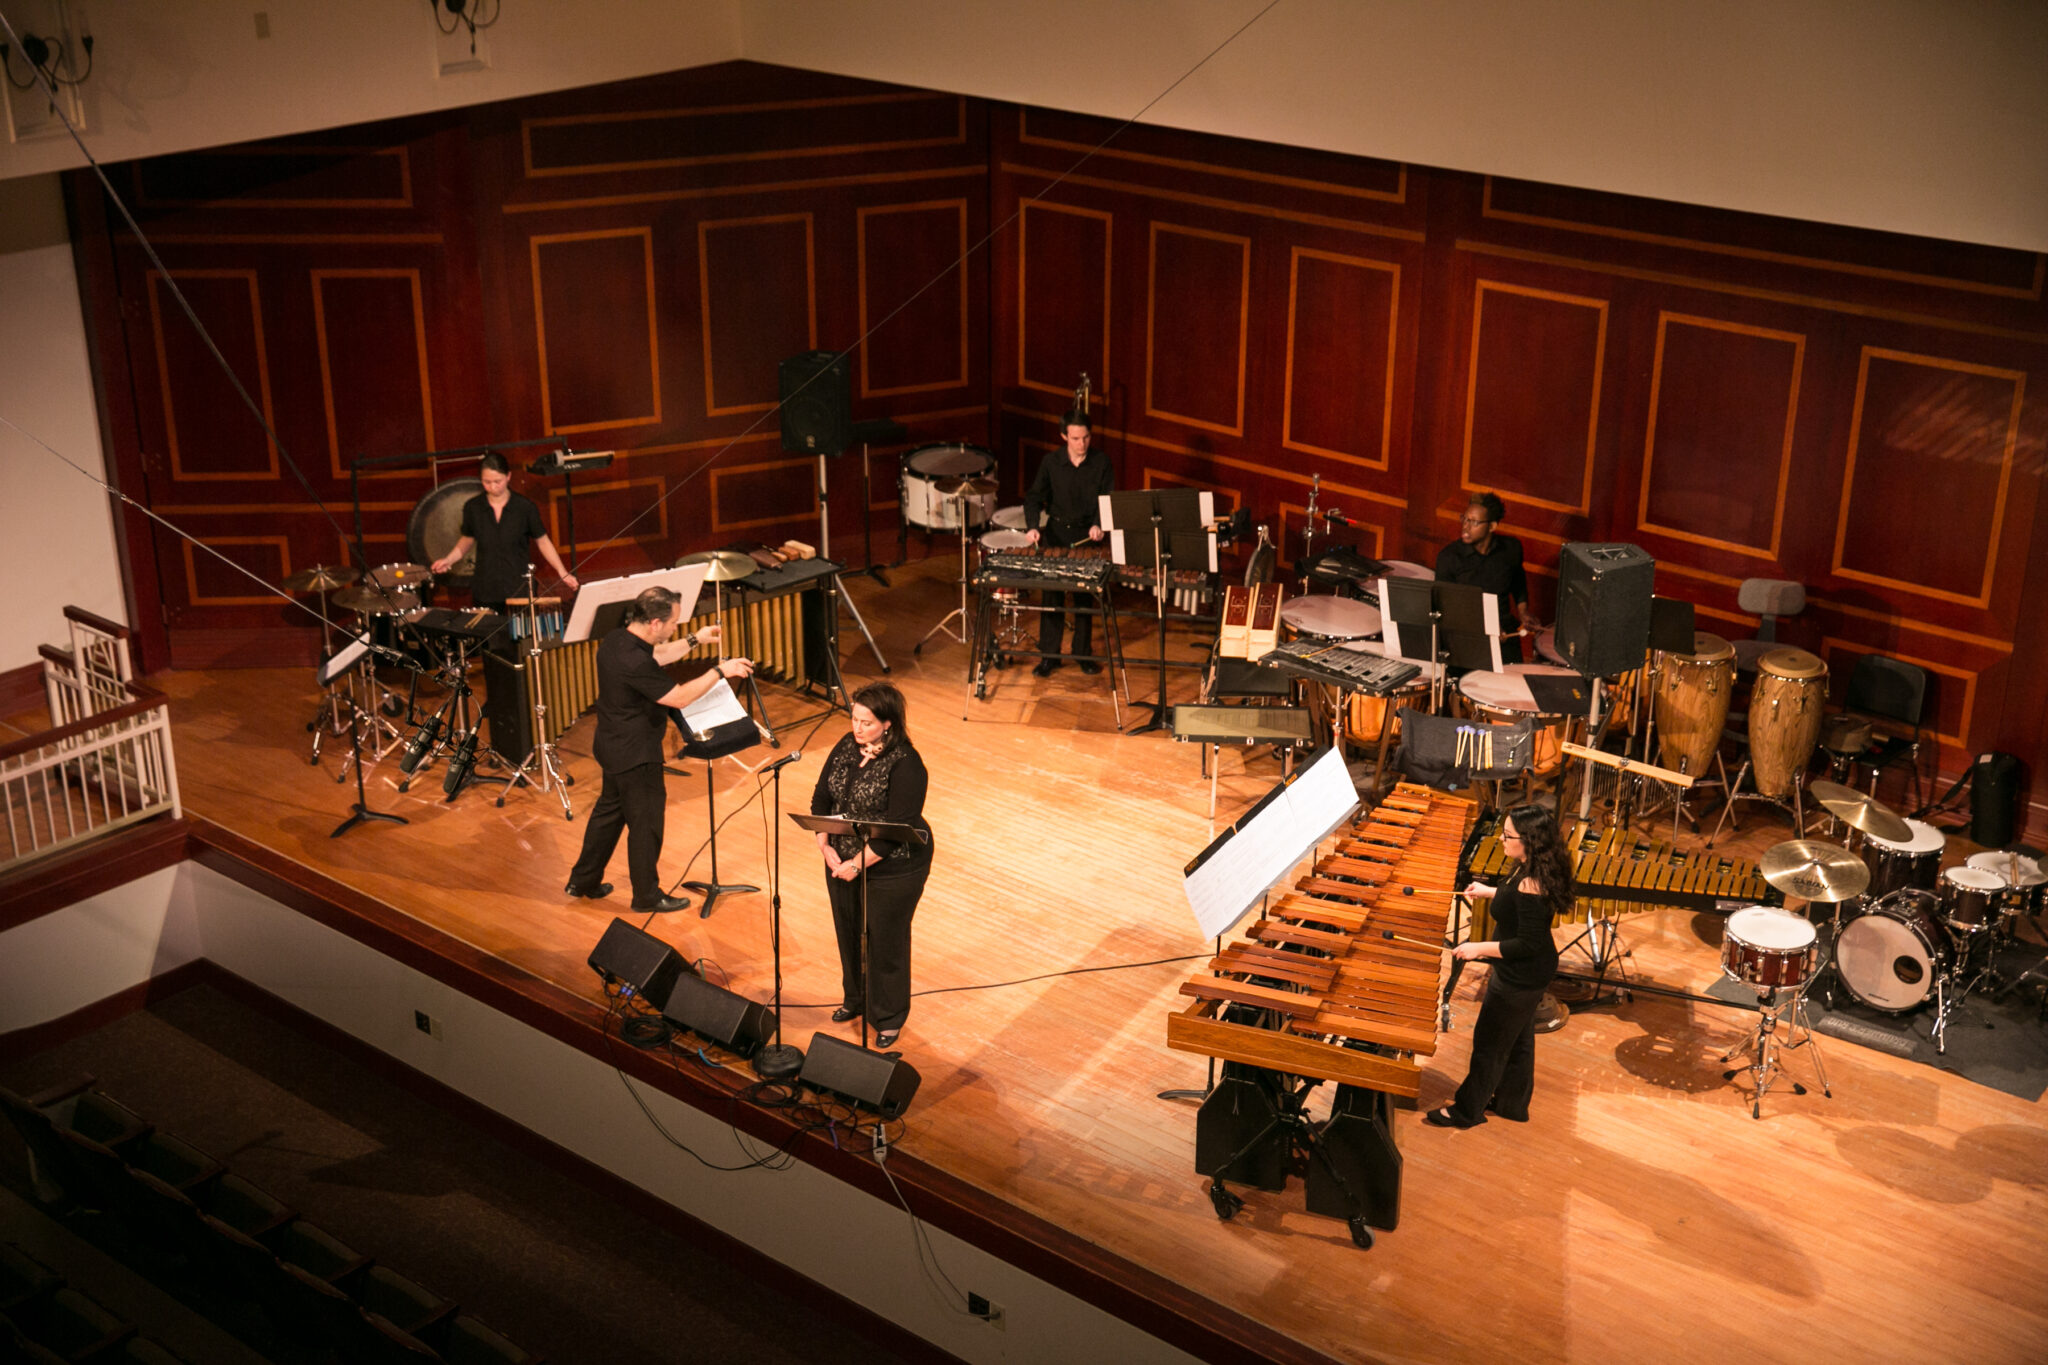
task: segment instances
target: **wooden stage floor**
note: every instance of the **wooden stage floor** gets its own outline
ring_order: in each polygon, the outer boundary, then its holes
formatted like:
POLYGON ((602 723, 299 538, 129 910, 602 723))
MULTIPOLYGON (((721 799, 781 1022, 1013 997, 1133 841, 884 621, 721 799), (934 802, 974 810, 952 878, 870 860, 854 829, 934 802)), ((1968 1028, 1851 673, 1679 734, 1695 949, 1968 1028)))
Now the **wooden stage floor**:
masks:
MULTIPOLYGON (((2048 1281, 2039 1256, 2048 1217, 2048 1110, 1877 1051, 1825 1040, 1833 1098, 1776 1088, 1755 1121, 1741 1082, 1723 1082, 1717 1057, 1744 1029, 1738 1012, 1648 996, 1580 1013, 1540 1041, 1533 1122, 1457 1132, 1426 1127, 1413 1107, 1396 1115, 1406 1167, 1401 1227, 1358 1251, 1342 1222, 1303 1213, 1301 1189, 1249 1194, 1235 1222, 1219 1223, 1193 1166, 1194 1105, 1155 1099, 1155 1091, 1203 1084, 1204 1062, 1163 1044, 1178 985, 1207 950, 1180 894, 1180 867, 1213 833, 1195 747, 1116 732, 1105 679, 1007 669, 989 702, 966 702, 965 647, 943 640, 920 659, 910 649, 956 600, 944 556, 900 570, 891 590, 863 578, 849 583, 910 701, 910 726, 930 768, 937 861, 915 928, 916 1001, 901 1046, 924 1076, 901 1147, 927 1162, 1334 1360, 1527 1361, 1702 1359, 2032 1362, 2048 1358, 2048 1281)), ((412 794, 397 793, 395 757, 370 772, 371 805, 411 819, 328 838, 354 795, 334 782, 335 754, 309 768, 303 724, 315 696, 308 669, 166 674, 187 809, 580 996, 599 995, 585 958, 614 913, 628 913, 622 848, 610 902, 568 901, 560 892, 598 786, 587 718, 564 739, 578 817, 567 823, 552 796, 471 792, 442 805, 438 769, 412 794)), ((791 826, 783 844, 787 1031, 804 1044, 838 999, 836 958, 817 855, 791 826)), ((758 999, 771 992, 765 894, 664 918, 652 930, 758 999)), ((1701 990, 1718 974, 1718 919, 1658 911, 1625 922, 1637 969, 1658 983, 1701 990)), ((701 764, 672 780, 664 875, 678 880, 707 827, 701 764)), ((767 884, 765 799, 728 823, 718 845, 723 880, 767 884)), ((1424 1076, 1422 1105, 1442 1104, 1463 1075, 1481 972, 1460 985, 1456 1023, 1424 1076)), ((823 752, 845 729, 836 714, 782 736, 805 756, 785 772, 783 808, 805 810, 823 752)), ((1220 819, 1228 821, 1273 782, 1278 769, 1225 754, 1220 819)), ((1787 835, 1782 820, 1751 814, 1730 849, 1749 857, 1787 835)), ((727 762, 717 765, 719 815, 741 810, 756 779, 727 762)), ((878 670, 849 621, 841 642, 855 684, 878 670)), ((820 710, 814 701, 768 688, 776 722, 820 710)), ((1175 673, 1172 696, 1192 700, 1194 674, 1175 673)), ((1126 639, 1133 661, 1147 655, 1142 627, 1126 639)), ((1174 654, 1190 657, 1193 635, 1175 631, 1174 654)))

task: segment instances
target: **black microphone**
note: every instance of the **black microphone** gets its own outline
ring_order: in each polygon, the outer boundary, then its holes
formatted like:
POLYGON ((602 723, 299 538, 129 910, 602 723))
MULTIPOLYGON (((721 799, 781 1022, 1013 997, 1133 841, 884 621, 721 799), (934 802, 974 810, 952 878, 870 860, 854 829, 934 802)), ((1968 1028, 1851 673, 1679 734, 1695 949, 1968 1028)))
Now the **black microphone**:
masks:
POLYGON ((802 751, 793 751, 758 770, 757 775, 764 776, 801 759, 802 751))
POLYGON ((409 776, 417 770, 426 755, 434 746, 438 738, 442 723, 441 715, 436 714, 423 723, 419 730, 407 746, 398 765, 402 773, 409 776))
POLYGON ((469 776, 474 766, 478 742, 476 731, 472 730, 463 737, 451 756, 444 775, 443 790, 450 799, 457 793, 469 776))

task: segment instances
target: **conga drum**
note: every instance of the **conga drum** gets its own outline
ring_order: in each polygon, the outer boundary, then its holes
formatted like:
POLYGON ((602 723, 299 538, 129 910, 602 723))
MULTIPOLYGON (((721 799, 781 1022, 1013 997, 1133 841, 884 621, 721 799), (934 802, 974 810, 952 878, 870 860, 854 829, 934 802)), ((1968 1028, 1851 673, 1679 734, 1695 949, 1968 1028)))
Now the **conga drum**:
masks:
POLYGON ((1827 687, 1827 666, 1819 657, 1798 648, 1781 647, 1762 654, 1749 708, 1749 733, 1753 772, 1760 794, 1784 798, 1811 758, 1820 738, 1827 687))
POLYGON ((1735 676, 1735 651, 1728 640, 1708 632, 1696 632, 1693 654, 1664 653, 1654 701, 1654 717, 1660 733, 1663 765, 1693 777, 1704 773, 1719 744, 1729 710, 1731 691, 1735 676))

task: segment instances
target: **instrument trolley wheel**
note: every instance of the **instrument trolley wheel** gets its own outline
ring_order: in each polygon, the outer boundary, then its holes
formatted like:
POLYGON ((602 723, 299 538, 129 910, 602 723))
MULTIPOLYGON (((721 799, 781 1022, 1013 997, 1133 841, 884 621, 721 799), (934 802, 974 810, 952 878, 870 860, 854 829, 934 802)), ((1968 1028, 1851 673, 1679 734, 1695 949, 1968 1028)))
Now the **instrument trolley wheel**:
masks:
POLYGON ((1374 1244, 1374 1235, 1362 1217, 1354 1217, 1348 1220, 1351 1237, 1355 1245, 1362 1249, 1371 1249, 1374 1244))
POLYGON ((1218 1177, 1212 1184, 1209 1191, 1213 1207, 1220 1221, 1229 1222, 1243 1206, 1243 1199, 1229 1192, 1218 1177))

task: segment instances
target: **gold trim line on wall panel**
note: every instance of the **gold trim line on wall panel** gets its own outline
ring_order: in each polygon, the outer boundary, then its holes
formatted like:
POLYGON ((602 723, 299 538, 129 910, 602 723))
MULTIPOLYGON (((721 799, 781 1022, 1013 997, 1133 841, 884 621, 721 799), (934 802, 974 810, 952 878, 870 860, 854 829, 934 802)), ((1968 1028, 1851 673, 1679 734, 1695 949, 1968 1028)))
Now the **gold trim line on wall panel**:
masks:
POLYGON ((2048 332, 2035 332, 1894 309, 1855 304, 1843 300, 1733 284, 1703 278, 1498 245, 1471 239, 1458 239, 1453 249, 1471 254, 1582 271, 1592 273, 1850 315, 2048 346, 2048 332))
POLYGON ((1878 611, 1811 595, 1807 599, 1808 608, 1831 612, 1847 617, 1866 620, 1902 631, 1975 645, 1998 653, 2011 654, 2016 646, 2010 641, 1979 635, 1887 611, 1878 611))
POLYGON ((1383 471, 1390 467, 1392 421, 1395 402, 1395 384, 1400 306, 1400 268, 1399 264, 1298 246, 1291 248, 1290 260, 1283 398, 1282 447, 1383 471), (1388 271, 1393 276, 1392 295, 1388 312, 1388 339, 1380 457, 1376 459, 1295 441, 1291 435, 1299 264, 1303 257, 1388 271))
POLYGON ((700 308, 707 417, 774 411, 780 400, 764 403, 718 406, 714 389, 714 346, 712 329, 711 278, 709 266, 709 235, 711 230, 799 222, 804 226, 807 350, 817 350, 817 298, 813 215, 809 210, 795 213, 701 220, 697 226, 700 308))
POLYGON ((1640 483, 1637 529, 1765 560, 1778 565, 1798 406, 1803 374, 1804 334, 1780 331, 1700 316, 1659 310, 1640 483), (1756 547, 1651 523, 1647 521, 1667 323, 1675 321, 1687 325, 1792 343, 1793 362, 1779 466, 1769 547, 1756 547))
POLYGON ((1461 467, 1461 487, 1470 491, 1487 491, 1472 481, 1471 457, 1484 297, 1488 289, 1594 309, 1598 319, 1580 502, 1576 506, 1552 501, 1528 493, 1499 494, 1508 500, 1577 516, 1589 515, 1598 427, 1598 417, 1603 388, 1605 348, 1609 301, 1482 278, 1476 279, 1468 367, 1468 386, 1461 467))
POLYGON ((2024 400, 2026 372, 1865 345, 1861 348, 1835 540, 1829 572, 1840 578, 1892 587, 1921 596, 1982 608, 1989 606, 1993 589, 2024 400), (1975 597, 1842 566, 1859 447, 1869 363, 1875 358, 2013 381, 2014 389, 1978 593, 1975 597))
POLYGON ((1839 637, 1823 636, 1820 655, 1829 664, 1830 672, 1834 671, 1833 655, 1836 649, 1860 655, 1883 655, 1962 682, 1964 690, 1958 721, 1959 734, 1937 731, 1932 732, 1938 741, 1959 748, 1963 747, 1971 731, 1975 694, 1981 675, 1980 671, 1961 668, 1949 663, 1901 654, 1878 645, 1869 645, 1839 637))
MULTIPOLYGON (((867 264, 867 224, 870 216, 954 208, 957 214, 957 244, 952 271, 958 278, 958 307, 960 322, 958 344, 959 374, 958 379, 875 390, 870 385, 869 368, 870 344, 860 345, 860 397, 869 398, 945 390, 965 386, 970 380, 968 257, 967 231, 968 207, 965 197, 903 204, 859 207, 856 211, 856 236, 858 335, 868 339, 874 329, 869 323, 867 264)), ((922 288, 891 312, 891 318, 923 292, 922 288)))
POLYGON ((1018 135, 1019 144, 1087 154, 1091 157, 1117 159, 1263 184, 1270 184, 1386 203, 1406 204, 1406 163, 1391 163, 1396 169, 1398 188, 1392 192, 1373 190, 1338 183, 1258 172, 1187 159, 1172 158, 1120 149, 1100 144, 1084 144, 1028 134, 1026 122, 1029 108, 1020 105, 1018 135))
POLYGON ((1249 216, 1280 220, 1418 243, 1425 241, 1425 234, 1419 230, 1390 227, 1370 222, 1279 209, 1141 184, 1079 175, 1005 161, 1000 168, 1006 174, 1043 179, 1061 184, 1129 193, 1133 195, 1201 206, 1249 216))
POLYGON ((937 92, 906 92, 718 106, 582 114, 523 119, 520 127, 524 177, 538 179, 652 169, 793 159, 815 156, 960 145, 966 144, 966 98, 937 92), (950 100, 956 104, 956 131, 951 137, 898 140, 863 144, 825 144, 757 152, 744 152, 536 169, 533 164, 531 131, 536 128, 732 116, 753 113, 813 109, 840 109, 862 105, 932 103, 950 100))
MULTIPOLYGON (((346 480, 350 473, 343 467, 339 444, 336 407, 333 392, 322 283, 328 279, 401 278, 409 281, 425 446, 429 450, 436 449, 421 277, 416 268, 335 268, 310 271, 319 370, 332 475, 338 480, 346 480)), ((395 478, 416 476, 419 471, 391 470, 366 472, 363 478, 395 478)))
MULTIPOLYGON (((1142 488, 1147 489, 1154 487, 1155 478, 1172 487, 1190 488, 1199 491, 1207 491, 1219 498, 1227 496, 1231 501, 1230 513, 1244 505, 1242 491, 1236 488, 1198 479, 1179 472, 1147 466, 1142 470, 1143 480, 1142 488)), ((1219 511, 1218 516, 1228 515, 1219 511)))
POLYGON ((539 350, 539 373, 543 431, 550 435, 633 426, 658 425, 662 420, 661 388, 658 351, 658 326, 651 226, 529 235, 536 342, 539 350), (638 236, 642 239, 648 322, 648 345, 653 413, 647 416, 561 426, 553 423, 548 367, 541 270, 541 246, 553 244, 638 236))
POLYGON ((1110 212, 1037 200, 1027 200, 1018 207, 1018 279, 1017 382, 1020 386, 1056 393, 1072 394, 1074 386, 1061 387, 1031 378, 1025 374, 1027 311, 1029 295, 1027 280, 1029 255, 1027 250, 1029 215, 1033 209, 1098 220, 1102 223, 1103 323, 1101 341, 1102 373, 1094 377, 1097 391, 1107 392, 1110 386, 1114 214, 1110 212))
MULTIPOLYGON (((280 476, 279 455, 276 444, 265 431, 264 442, 268 457, 268 472, 187 472, 183 470, 158 287, 164 273, 151 269, 146 273, 150 311, 164 415, 166 440, 173 480, 182 482, 278 480, 280 476)), ((259 401, 265 426, 272 432, 275 428, 258 278, 254 269, 175 269, 169 272, 170 279, 240 279, 247 282, 256 352, 259 401)))
POLYGON ((1495 220, 1760 261, 2014 299, 2040 301, 2048 268, 2048 255, 2035 253, 2032 287, 2007 286, 1850 263, 1713 242, 1497 209, 1492 204, 1494 177, 1485 178, 1482 196, 1482 216, 1495 220))
POLYGON ((199 594, 196 579, 197 566, 193 543, 196 538, 201 545, 216 549, 227 546, 244 545, 270 545, 277 549, 280 559, 280 570, 276 581, 280 582, 292 576, 289 539, 281 535, 247 536, 225 536, 197 538, 181 535, 180 542, 186 574, 186 607, 255 605, 261 606, 274 604, 277 598, 269 593, 244 597, 206 597, 199 594))
MULTIPOLYGON (((657 490, 651 506, 655 513, 656 527, 652 532, 623 537, 614 536, 593 542, 578 542, 578 555, 586 555, 597 550, 623 545, 656 543, 665 545, 669 530, 667 514, 668 492, 665 476, 655 474, 640 478, 616 480, 575 487, 574 494, 586 498, 599 493, 650 487, 657 490)), ((552 486, 548 489, 547 512, 551 532, 562 521, 557 509, 564 500, 565 489, 552 486)), ((626 527, 636 524, 645 514, 644 508, 626 527)))
POLYGON ((500 212, 506 215, 635 206, 741 196, 754 196, 838 187, 891 185, 914 181, 988 176, 989 168, 985 165, 964 166, 862 174, 787 181, 767 181, 556 200, 514 202, 499 205, 500 212))
POLYGON ((1251 267, 1251 241, 1249 237, 1152 220, 1149 226, 1146 354, 1145 375, 1145 415, 1242 438, 1244 422, 1249 326, 1249 291, 1251 267), (1207 240, 1238 243, 1240 250, 1240 276, 1237 365, 1234 425, 1224 425, 1158 408, 1153 402, 1153 381, 1156 352, 1155 329, 1157 245, 1162 232, 1207 240))
POLYGON ((732 531, 804 520, 809 514, 809 508, 804 508, 779 516, 728 521, 722 517, 720 479, 745 474, 800 468, 808 472, 813 466, 810 457, 800 457, 763 461, 722 469, 710 468, 707 478, 711 533, 717 535, 732 531))

